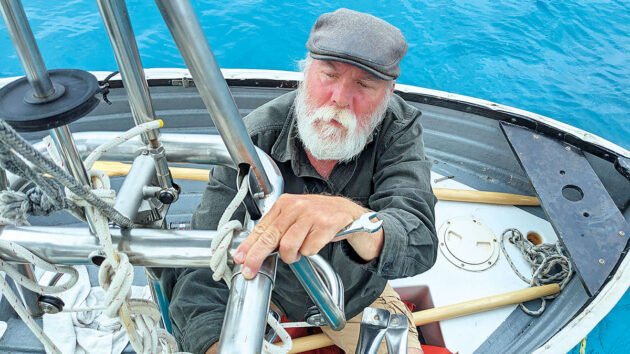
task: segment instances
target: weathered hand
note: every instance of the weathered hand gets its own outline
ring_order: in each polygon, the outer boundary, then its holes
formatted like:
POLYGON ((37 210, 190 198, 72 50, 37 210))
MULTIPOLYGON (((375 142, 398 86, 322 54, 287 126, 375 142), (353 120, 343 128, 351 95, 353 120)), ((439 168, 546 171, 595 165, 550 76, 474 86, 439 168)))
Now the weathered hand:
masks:
MULTIPOLYGON (((301 255, 309 256, 317 254, 325 245, 329 243, 338 232, 362 215, 367 209, 343 197, 319 195, 301 195, 283 194, 276 202, 271 209, 260 221, 249 236, 239 246, 234 257, 236 263, 243 264, 242 273, 247 280, 255 276, 266 257, 277 249, 282 260, 288 264, 299 260, 301 255)), ((379 237, 382 244, 382 230, 379 234, 370 236, 379 237)), ((362 234, 351 234, 346 238, 352 238, 362 234)), ((334 241, 338 241, 345 238, 339 238, 334 241)), ((379 247, 376 254, 380 253, 379 247)))

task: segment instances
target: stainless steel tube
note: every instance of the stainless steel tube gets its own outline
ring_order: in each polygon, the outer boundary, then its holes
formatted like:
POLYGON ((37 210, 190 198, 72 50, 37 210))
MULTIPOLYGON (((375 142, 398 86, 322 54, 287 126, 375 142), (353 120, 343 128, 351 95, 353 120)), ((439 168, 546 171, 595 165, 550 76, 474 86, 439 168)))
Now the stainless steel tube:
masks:
POLYGON ((76 148, 73 138, 68 126, 62 124, 62 126, 48 130, 53 140, 54 144, 63 163, 62 167, 68 170, 72 176, 76 178, 81 183, 86 186, 90 186, 90 182, 85 168, 76 148))
MULTIPOLYGON (((178 163, 189 163, 218 165, 234 167, 234 163, 229 154, 224 142, 219 135, 187 134, 162 133, 160 137, 160 141, 168 152, 167 158, 169 162, 178 163)), ((116 137, 120 133, 114 132, 97 131, 99 132, 85 132, 73 133, 73 139, 79 155, 84 158, 100 145, 116 137)), ((125 161, 131 161, 147 147, 136 139, 132 139, 109 150, 102 156, 102 160, 125 161)), ((32 145, 39 151, 47 155, 45 143, 40 141, 32 145)))
POLYGON ((246 130, 233 98, 224 79, 192 7, 188 0, 156 0, 157 5, 192 76, 203 100, 220 134, 223 138, 230 154, 240 170, 243 164, 249 165, 255 177, 256 185, 250 186, 254 194, 261 191, 268 195, 271 191, 269 181, 255 151, 254 146, 246 130))
POLYGON ((341 280, 338 275, 332 267, 321 255, 316 255, 308 257, 318 273, 321 277, 329 291, 333 300, 341 309, 343 312, 344 306, 344 289, 343 284, 341 280))
MULTIPOLYGON (((16 287, 24 304, 31 316, 35 317, 39 317, 43 315, 43 312, 39 305, 39 294, 36 293, 22 286, 15 282, 16 287)), ((38 282, 36 277, 34 273, 34 266, 31 264, 18 264, 17 267, 19 273, 26 278, 36 283, 38 282)))
MULTIPOLYGON (((67 125, 63 125, 49 130, 52 139, 56 149, 62 162, 62 168, 64 168, 83 185, 90 187, 91 185, 84 165, 78 153, 71 133, 67 125)), ((90 230, 95 230, 94 222, 87 212, 84 212, 87 222, 90 226, 90 230)))
POLYGON ((266 322, 275 275, 277 256, 275 255, 267 258, 264 262, 258 275, 253 280, 247 280, 239 273, 233 277, 231 288, 219 342, 218 353, 242 354, 261 353, 263 339, 266 326, 266 322))
POLYGON ((156 173, 154 161, 152 157, 147 154, 142 154, 136 158, 117 195, 120 196, 115 200, 114 208, 133 221, 135 221, 140 206, 144 198, 143 191, 143 187, 149 185, 156 173))
MULTIPOLYGON (((240 271, 240 264, 235 267, 230 290, 230 295, 227 306, 219 342, 219 353, 232 353, 239 354, 260 353, 264 336, 265 326, 276 271, 277 255, 272 255, 266 259, 257 276, 252 280, 245 280, 240 271)), ((257 200, 260 209, 265 213, 269 211, 283 191, 283 180, 281 174, 273 160, 263 152, 258 150, 259 156, 266 174, 270 179, 272 193, 261 199, 257 200)), ((246 235, 242 234, 233 240, 240 243, 246 235)))
MULTIPOLYGON (((111 229, 112 241, 115 249, 128 255, 131 263, 138 266, 153 267, 209 267, 211 254, 210 245, 216 233, 214 230, 170 230, 136 228, 132 229, 111 229)), ((50 262, 57 264, 80 265, 91 264, 88 256, 102 249, 97 239, 92 235, 86 227, 73 228, 69 227, 13 227, 5 226, 0 228, 0 239, 17 243, 50 262)), ((9 250, 0 248, 0 258, 10 262, 29 263, 29 260, 21 259, 9 250)), ((238 247, 239 243, 235 241, 232 248, 238 247)), ((238 235, 241 240, 246 235, 238 235)))
POLYGON ((301 257, 299 261, 289 264, 289 266, 296 276, 302 286, 319 309, 321 314, 332 329, 338 331, 344 328, 346 322, 343 307, 338 306, 335 300, 331 295, 308 257, 301 257))
POLYGON ((52 95, 55 91, 36 43, 20 0, 0 0, 0 10, 17 53, 28 80, 34 92, 34 96, 40 98, 44 98, 52 95))
MULTIPOLYGON (((148 85, 146 81, 137 46, 124 0, 96 0, 97 4, 113 49, 118 66, 128 98, 132 114, 137 125, 142 123, 149 122, 155 119, 155 115, 150 96, 148 85)), ((145 135, 148 140, 154 140, 158 138, 158 134, 157 130, 151 130, 145 135)), ((149 141, 145 141, 148 145, 149 141)))

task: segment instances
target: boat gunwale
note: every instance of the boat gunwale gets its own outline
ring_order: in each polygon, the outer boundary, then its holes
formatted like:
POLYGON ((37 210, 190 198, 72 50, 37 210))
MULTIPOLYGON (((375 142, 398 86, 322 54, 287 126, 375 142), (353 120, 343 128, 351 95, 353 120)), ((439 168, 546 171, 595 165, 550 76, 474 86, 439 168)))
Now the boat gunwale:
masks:
MULTIPOLYGON (((555 138, 580 148, 610 162, 615 162, 615 154, 630 159, 630 151, 595 134, 542 115, 510 106, 468 96, 415 86, 397 83, 395 92, 405 99, 418 103, 442 107, 476 115, 525 127, 555 138)), ((279 88, 296 88, 303 77, 301 72, 274 70, 250 69, 220 69, 229 86, 245 86, 279 88)), ((181 68, 154 68, 145 70, 145 75, 149 86, 174 86, 173 80, 187 80, 192 83, 192 77, 187 69, 181 68)), ((112 88, 122 87, 122 81, 119 74, 110 79, 110 84, 112 88)), ((96 76, 98 80, 102 80, 113 71, 90 71, 96 76)), ((0 88, 9 83, 22 77, 16 77, 0 78, 0 88)))

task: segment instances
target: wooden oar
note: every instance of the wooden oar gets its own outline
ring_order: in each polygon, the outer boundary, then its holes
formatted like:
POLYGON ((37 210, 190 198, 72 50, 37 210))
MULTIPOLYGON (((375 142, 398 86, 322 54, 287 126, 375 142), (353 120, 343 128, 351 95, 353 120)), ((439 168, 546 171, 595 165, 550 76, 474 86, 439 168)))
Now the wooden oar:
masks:
MULTIPOLYGON (((505 193, 466 190, 462 190, 439 188, 433 188, 434 193, 439 200, 452 201, 471 202, 491 204, 534 206, 539 205, 539 201, 536 197, 505 193)), ((170 167, 173 178, 180 179, 202 181, 208 181, 208 170, 202 169, 190 168, 170 167)), ((118 162, 106 161, 96 161, 94 167, 104 172, 110 176, 120 176, 128 174, 131 165, 118 162)))
POLYGON ((491 204, 511 205, 534 206, 540 205, 539 201, 536 197, 505 193, 468 190, 463 190, 439 188, 433 188, 433 192, 439 200, 449 201, 472 202, 491 204))
MULTIPOLYGON (((209 181, 209 170, 192 168, 170 167, 170 170, 174 178, 179 179, 202 181, 209 181)), ((113 161, 96 161, 93 167, 104 172, 110 177, 127 175, 132 165, 113 161)))
MULTIPOLYGON (((520 290, 464 302, 416 312, 413 313, 415 325, 419 326, 430 323, 481 312, 490 310, 509 305, 521 303, 560 292, 560 288, 558 284, 549 284, 547 285, 527 288, 520 290)), ((297 353, 320 348, 332 345, 333 343, 324 333, 293 339, 293 345, 289 353, 297 353)))

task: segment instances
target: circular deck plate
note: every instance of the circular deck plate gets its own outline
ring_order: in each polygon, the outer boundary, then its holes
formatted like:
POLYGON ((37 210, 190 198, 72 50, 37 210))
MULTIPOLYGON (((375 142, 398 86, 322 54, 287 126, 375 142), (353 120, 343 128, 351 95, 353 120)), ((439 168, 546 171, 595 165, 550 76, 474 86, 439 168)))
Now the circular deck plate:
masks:
POLYGON ((36 104, 27 102, 25 98, 32 94, 32 88, 25 77, 14 81, 0 89, 0 117, 6 121, 16 130, 22 132, 29 132, 46 130, 68 124, 88 114, 98 105, 99 101, 95 96, 99 89, 98 81, 93 75, 85 71, 73 69, 57 69, 48 71, 51 80, 55 86, 62 85, 65 91, 56 99, 49 102, 36 104))
POLYGON ((492 266, 498 260, 499 250, 497 239, 491 229, 476 219, 470 216, 459 216, 451 219, 445 222, 440 228, 438 235, 440 243, 439 247, 442 253, 451 263, 460 268, 471 271, 482 271, 492 266))

